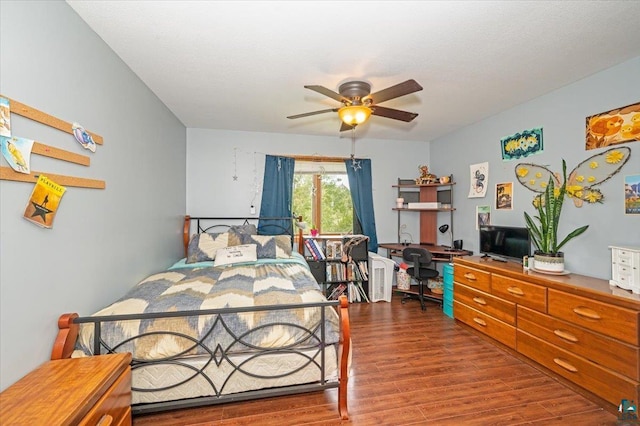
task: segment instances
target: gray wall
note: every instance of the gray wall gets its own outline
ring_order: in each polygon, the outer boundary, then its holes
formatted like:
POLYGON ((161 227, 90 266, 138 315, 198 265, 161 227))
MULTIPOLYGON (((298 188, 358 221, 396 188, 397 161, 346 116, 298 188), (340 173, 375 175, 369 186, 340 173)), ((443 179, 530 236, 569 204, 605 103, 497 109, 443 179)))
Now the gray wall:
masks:
MULTIPOLYGON (((344 157, 350 157, 352 144, 350 136, 321 137, 317 136, 224 131, 220 130, 187 129, 187 211, 193 215, 230 215, 249 216, 252 202, 259 214, 265 154, 278 155, 314 155, 344 157), (239 177, 236 182, 232 178, 235 173, 239 177)), ((372 174, 374 209, 379 242, 397 242, 397 214, 391 209, 395 206, 396 190, 391 186, 397 182, 398 177, 413 178, 419 174, 418 169, 419 164, 429 164, 429 144, 425 142, 416 142, 392 140, 358 139, 356 130, 355 156, 372 159, 372 174)), ((418 240, 418 214, 402 216, 407 222, 407 230, 418 240)), ((440 167, 433 167, 433 173, 444 174, 447 170, 440 167)))
MULTIPOLYGON (((454 197, 455 239, 463 238, 465 247, 478 252, 478 233, 475 229, 475 209, 477 205, 492 205, 492 223, 498 225, 525 226, 523 211, 535 213, 531 203, 533 193, 518 183, 514 173, 515 165, 520 161, 550 166, 553 170, 561 172, 562 157, 566 160, 568 172, 582 161, 605 149, 585 150, 585 117, 640 101, 640 58, 636 58, 535 99, 431 142, 432 164, 448 164, 458 183, 454 197), (544 153, 528 157, 523 160, 501 161, 500 138, 535 127, 543 127, 544 153), (469 198, 469 165, 489 161, 489 185, 486 198, 469 198), (495 211, 495 183, 514 182, 514 209, 495 211)), ((640 247, 640 216, 624 215, 623 181, 625 175, 640 174, 640 142, 624 144, 632 149, 630 160, 618 174, 600 186, 605 198, 603 204, 586 205, 577 209, 571 201, 564 204, 559 230, 562 236, 581 225, 590 224, 589 230, 563 247, 567 269, 585 275, 609 279, 611 272, 610 263, 611 255, 608 246, 617 245, 640 247)))
POLYGON ((76 312, 87 315, 119 298, 141 278, 181 257, 181 221, 185 211, 186 129, 132 72, 76 14, 67 4, 61 1, 1 1, 0 6, 0 50, 2 54, 0 69, 0 93, 67 121, 76 121, 105 138, 94 154, 82 149, 73 136, 12 114, 13 134, 33 139, 74 152, 90 155, 92 164, 88 168, 36 155, 31 157, 33 170, 106 180, 106 190, 68 187, 61 203, 52 229, 43 229, 21 218, 34 185, 0 180, 0 388, 3 389, 49 358, 58 317, 63 312, 76 312))

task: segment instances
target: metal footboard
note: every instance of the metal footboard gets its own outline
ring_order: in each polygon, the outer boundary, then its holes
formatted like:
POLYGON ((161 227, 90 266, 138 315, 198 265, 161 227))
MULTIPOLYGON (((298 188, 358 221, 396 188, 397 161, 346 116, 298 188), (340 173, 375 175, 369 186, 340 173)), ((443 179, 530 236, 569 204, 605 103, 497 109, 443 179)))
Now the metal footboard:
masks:
POLYGON ((77 324, 93 324, 93 354, 104 354, 130 351, 136 341, 169 336, 173 339, 185 339, 190 343, 185 350, 150 360, 137 358, 134 349, 131 366, 134 377, 133 392, 149 393, 165 391, 182 386, 189 386, 197 381, 200 387, 207 383, 207 396, 168 401, 141 403, 132 405, 132 413, 147 413, 171 409, 192 407, 322 390, 340 386, 333 373, 328 380, 326 357, 335 357, 335 366, 339 365, 339 342, 327 343, 327 331, 329 310, 339 306, 340 301, 325 301, 312 303, 232 308, 123 315, 82 317, 72 320, 77 324), (106 323, 118 321, 139 321, 175 318, 194 320, 207 316, 208 324, 200 340, 183 333, 154 330, 139 334, 117 343, 108 344, 103 332, 106 323), (245 313, 267 312, 303 308, 320 308, 320 320, 309 329, 297 324, 278 321, 251 328, 240 333, 235 333, 229 323, 245 313), (145 387, 138 386, 135 382, 136 371, 166 365, 186 369, 186 374, 174 383, 145 387), (251 340, 252 334, 270 327, 293 327, 298 337, 292 342, 284 346, 272 347, 262 347, 251 340), (227 387, 238 376, 253 379, 267 386, 242 392, 228 391, 227 387), (290 368, 278 364, 275 375, 251 369, 259 362, 276 362, 283 356, 296 360, 290 368), (311 368, 313 380, 286 386, 270 386, 267 384, 297 374, 304 370, 306 374, 311 368), (215 377, 210 377, 207 369, 213 369, 215 364, 215 377), (198 356, 198 364, 188 362, 198 356), (224 370, 224 377, 218 374, 224 370))

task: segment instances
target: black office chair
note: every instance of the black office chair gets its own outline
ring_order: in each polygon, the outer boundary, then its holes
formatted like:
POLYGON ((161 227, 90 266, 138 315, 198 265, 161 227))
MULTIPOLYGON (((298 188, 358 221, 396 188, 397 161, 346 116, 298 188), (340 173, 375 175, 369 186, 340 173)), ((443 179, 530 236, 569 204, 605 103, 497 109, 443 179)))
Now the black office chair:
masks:
MULTIPOLYGON (((423 248, 411 248, 409 247, 404 249, 402 255, 404 261, 410 262, 414 265, 407 269, 407 273, 418 283, 418 293, 417 297, 420 302, 422 310, 427 310, 424 301, 424 286, 428 281, 428 279, 438 277, 439 273, 436 269, 427 267, 432 265, 432 254, 427 250, 423 248)), ((405 299, 404 297, 401 303, 405 303, 406 299, 411 297, 411 295, 405 295, 405 299)))

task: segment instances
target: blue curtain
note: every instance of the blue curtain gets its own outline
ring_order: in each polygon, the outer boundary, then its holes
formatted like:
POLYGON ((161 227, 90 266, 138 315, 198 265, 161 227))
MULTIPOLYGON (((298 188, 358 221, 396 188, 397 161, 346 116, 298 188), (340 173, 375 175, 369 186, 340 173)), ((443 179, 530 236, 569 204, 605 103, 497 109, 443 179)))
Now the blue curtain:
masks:
MULTIPOLYGON (((295 159, 293 158, 267 155, 265 161, 265 166, 260 213, 260 217, 283 217, 292 218, 292 213, 293 182, 295 159)), ((288 219, 277 223, 277 225, 289 230, 292 226, 292 220, 288 219)), ((270 233, 268 226, 276 224, 273 220, 262 224, 265 233, 270 233)), ((258 226, 259 231, 261 226, 260 222, 258 226)))
POLYGON ((345 160, 352 201, 355 210, 354 227, 354 232, 360 232, 369 237, 368 249, 374 253, 378 251, 378 246, 373 203, 372 188, 371 163, 371 159, 354 159, 345 160))

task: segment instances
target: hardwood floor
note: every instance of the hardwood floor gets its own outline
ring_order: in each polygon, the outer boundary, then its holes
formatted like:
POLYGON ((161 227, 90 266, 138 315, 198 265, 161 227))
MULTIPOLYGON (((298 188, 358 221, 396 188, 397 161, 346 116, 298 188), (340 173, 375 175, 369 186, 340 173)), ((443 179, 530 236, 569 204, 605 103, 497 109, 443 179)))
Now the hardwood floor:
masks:
POLYGON ((400 302, 400 296, 394 296, 392 303, 354 304, 349 307, 352 327, 353 356, 349 387, 349 421, 339 421, 336 402, 338 390, 274 398, 134 417, 134 426, 191 425, 333 425, 342 424, 365 425, 406 425, 411 424, 464 425, 616 425, 615 407, 600 405, 543 373, 511 353, 498 347, 443 314, 439 306, 428 302, 426 312, 422 312, 417 301, 400 302))

